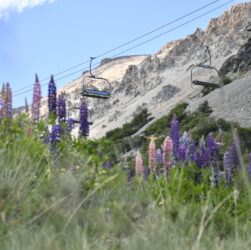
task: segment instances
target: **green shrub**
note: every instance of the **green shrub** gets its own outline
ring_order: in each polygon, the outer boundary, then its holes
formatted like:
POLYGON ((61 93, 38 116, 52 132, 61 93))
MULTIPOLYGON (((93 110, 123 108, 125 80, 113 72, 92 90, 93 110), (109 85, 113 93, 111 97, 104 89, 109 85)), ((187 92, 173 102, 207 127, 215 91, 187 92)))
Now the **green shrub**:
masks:
POLYGON ((241 143, 243 148, 248 150, 249 152, 251 149, 251 128, 238 128, 238 134, 240 138, 241 143))
POLYGON ((208 115, 212 113, 213 111, 211 107, 210 108, 209 104, 207 100, 205 101, 199 105, 198 109, 197 110, 197 111, 208 115))
POLYGON ((132 135, 145 125, 150 121, 153 119, 153 118, 146 108, 143 108, 139 113, 135 113, 131 122, 127 123, 126 123, 121 127, 123 128, 117 128, 107 132, 105 137, 108 139, 114 140, 115 141, 132 135))
POLYGON ((180 103, 171 110, 168 114, 169 115, 164 116, 153 123, 144 131, 144 134, 147 136, 155 134, 156 135, 164 135, 168 133, 169 131, 171 121, 174 114, 176 114, 178 120, 181 122, 188 117, 185 111, 185 110, 188 105, 187 103, 180 103))
POLYGON ((199 141, 199 140, 203 135, 206 136, 211 132, 217 132, 219 128, 218 127, 216 123, 214 118, 205 118, 205 117, 201 119, 197 125, 192 131, 192 134, 195 141, 199 141))
POLYGON ((221 79, 221 82, 225 85, 226 85, 232 82, 232 79, 225 75, 225 77, 224 75, 221 79))
POLYGON ((205 96, 214 90, 214 88, 206 86, 204 86, 201 92, 202 92, 202 95, 205 96))

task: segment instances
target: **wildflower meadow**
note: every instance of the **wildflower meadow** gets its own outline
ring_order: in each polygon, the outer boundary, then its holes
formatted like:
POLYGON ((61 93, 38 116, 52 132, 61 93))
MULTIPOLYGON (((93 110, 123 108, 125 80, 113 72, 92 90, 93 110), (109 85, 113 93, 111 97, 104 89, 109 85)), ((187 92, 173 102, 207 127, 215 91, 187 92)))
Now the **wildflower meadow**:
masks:
POLYGON ((130 135, 131 127, 139 129, 145 124, 139 124, 143 120, 148 122, 149 115, 145 109, 131 121, 128 126, 110 132, 101 139, 95 140, 88 138, 92 126, 89 119, 88 102, 84 97, 77 108, 79 117, 68 117, 67 100, 63 93, 58 94, 55 81, 52 76, 48 85, 48 113, 45 117, 40 114, 42 94, 38 76, 36 74, 33 92, 32 104, 22 113, 14 114, 12 107, 12 94, 9 82, 2 85, 0 104, 0 249, 154 249, 251 249, 251 128, 242 128, 237 124, 214 118, 203 108, 209 104, 205 103, 195 113, 187 114, 185 103, 180 103, 164 117, 154 122, 141 135, 134 135, 135 129, 130 135), (73 136, 72 130, 79 131, 73 136), (143 115, 146 119, 137 119, 143 115))

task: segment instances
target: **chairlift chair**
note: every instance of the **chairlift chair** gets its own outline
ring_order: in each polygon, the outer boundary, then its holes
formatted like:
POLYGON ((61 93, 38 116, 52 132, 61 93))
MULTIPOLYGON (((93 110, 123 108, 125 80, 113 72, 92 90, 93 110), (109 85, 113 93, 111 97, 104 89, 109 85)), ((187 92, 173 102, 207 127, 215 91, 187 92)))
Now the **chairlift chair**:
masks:
POLYGON ((203 65, 197 64, 199 65, 193 65, 191 71, 191 83, 194 85, 198 85, 206 87, 219 88, 222 86, 220 84, 207 81, 203 81, 196 79, 194 79, 193 74, 193 69, 197 67, 198 68, 211 69, 218 73, 219 75, 219 71, 214 67, 210 66, 203 67, 205 66, 203 65))
POLYGON ((84 82, 88 78, 94 80, 101 80, 110 87, 108 91, 104 90, 100 90, 97 88, 85 86, 85 83, 84 83, 83 90, 81 93, 82 96, 93 98, 108 99, 110 98, 111 94, 111 84, 108 79, 100 77, 95 76, 92 72, 92 61, 96 58, 94 57, 90 57, 90 64, 89 73, 90 75, 84 77, 84 82))
POLYGON ((200 63, 192 66, 191 71, 191 84, 194 85, 198 85, 206 87, 219 88, 221 87, 220 84, 207 81, 197 80, 199 79, 194 79, 194 71, 192 71, 196 68, 202 68, 206 70, 212 70, 216 72, 218 76, 219 72, 215 67, 211 65, 211 54, 208 46, 205 46, 208 54, 209 56, 209 64, 200 63))

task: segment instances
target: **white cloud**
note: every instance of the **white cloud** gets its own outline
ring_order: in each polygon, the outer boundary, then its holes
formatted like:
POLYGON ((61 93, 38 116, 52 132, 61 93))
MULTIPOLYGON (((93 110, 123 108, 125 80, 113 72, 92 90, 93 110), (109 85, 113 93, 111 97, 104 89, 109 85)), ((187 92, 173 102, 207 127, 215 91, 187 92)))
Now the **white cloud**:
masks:
POLYGON ((0 19, 8 17, 10 11, 14 11, 21 12, 26 8, 31 8, 35 6, 44 4, 45 3, 51 3, 55 1, 56 0, 0 0, 0 19))

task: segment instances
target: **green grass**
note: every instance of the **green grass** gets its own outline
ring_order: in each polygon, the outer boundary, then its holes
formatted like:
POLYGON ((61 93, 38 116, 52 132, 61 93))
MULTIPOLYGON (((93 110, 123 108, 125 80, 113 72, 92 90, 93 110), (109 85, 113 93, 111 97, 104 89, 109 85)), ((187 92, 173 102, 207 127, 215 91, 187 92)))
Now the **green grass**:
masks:
POLYGON ((155 181, 152 176, 147 183, 136 177, 129 183, 125 173, 122 169, 123 163, 114 163, 114 167, 109 170, 103 170, 102 164, 105 159, 112 156, 116 157, 116 146, 110 140, 104 139, 98 141, 70 140, 67 136, 58 146, 57 153, 52 155, 48 145, 44 145, 40 137, 44 127, 42 123, 34 127, 32 136, 25 134, 29 123, 25 118, 21 117, 13 122, 13 126, 9 129, 5 124, 1 124, 0 145, 0 249, 42 249, 65 249, 69 250, 86 249, 209 249, 251 249, 251 234, 251 186, 245 171, 235 173, 233 183, 229 186, 222 179, 218 188, 212 188, 210 182, 211 172, 209 168, 202 171, 201 176, 201 182, 195 183, 195 175, 199 170, 191 164, 185 167, 177 165, 171 172, 169 178, 162 177, 155 181))

